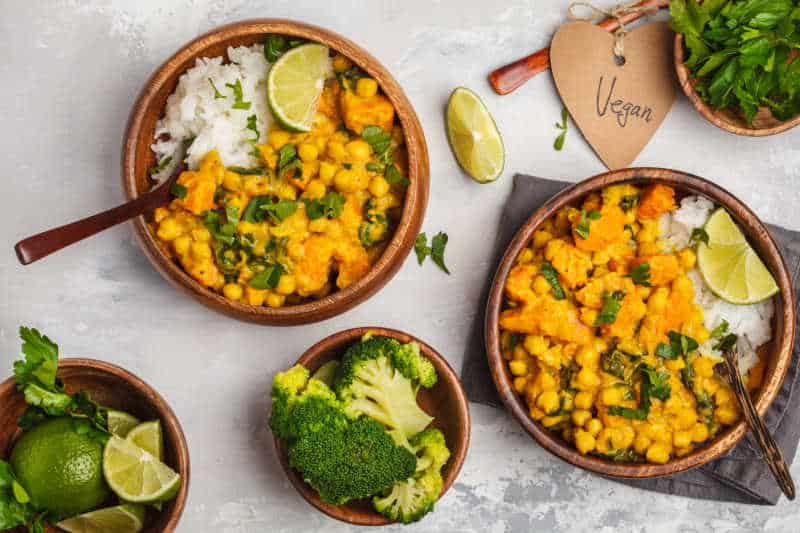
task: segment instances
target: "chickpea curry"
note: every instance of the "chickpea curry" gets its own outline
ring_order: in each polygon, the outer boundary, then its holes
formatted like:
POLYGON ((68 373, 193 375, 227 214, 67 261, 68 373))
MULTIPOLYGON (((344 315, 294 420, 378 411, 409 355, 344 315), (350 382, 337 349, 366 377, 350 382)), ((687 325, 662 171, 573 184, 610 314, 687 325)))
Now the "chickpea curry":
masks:
POLYGON ((262 166, 253 169, 225 168, 216 150, 207 153, 196 170, 182 172, 173 191, 176 197, 168 207, 157 209, 150 227, 164 248, 195 281, 231 300, 257 306, 281 307, 324 296, 337 289, 344 289, 365 275, 384 250, 399 219, 408 181, 404 137, 390 100, 380 92, 377 82, 352 65, 343 55, 332 57, 333 74, 326 82, 317 107, 313 129, 306 133, 293 133, 273 125, 264 144, 254 145, 254 152, 262 166))
MULTIPOLYGON (((620 183, 587 196, 580 207, 562 208, 535 231, 530 246, 522 251, 505 284, 506 307, 500 316, 501 348, 512 375, 514 387, 528 405, 530 417, 570 442, 583 454, 592 454, 618 461, 661 463, 686 454, 740 419, 738 403, 729 385, 714 373, 720 358, 701 354, 698 349, 713 334, 704 327, 703 309, 694 303, 694 285, 686 273, 695 267, 696 255, 690 247, 666 253, 659 242, 658 216, 676 209, 674 189, 658 184, 642 187, 620 183)), ((749 387, 757 388, 760 375, 751 371, 749 387)))

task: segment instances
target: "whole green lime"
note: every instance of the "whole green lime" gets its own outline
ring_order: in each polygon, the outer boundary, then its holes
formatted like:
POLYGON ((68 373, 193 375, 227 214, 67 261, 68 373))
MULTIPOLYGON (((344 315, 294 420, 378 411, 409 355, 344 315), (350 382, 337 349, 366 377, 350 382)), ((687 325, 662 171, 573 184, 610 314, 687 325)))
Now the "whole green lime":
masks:
POLYGON ((61 517, 68 517, 96 509, 111 495, 102 473, 103 445, 89 436, 78 432, 80 421, 70 418, 56 418, 42 423, 23 434, 12 450, 10 462, 18 480, 30 495, 32 504, 38 508, 50 511, 61 517))

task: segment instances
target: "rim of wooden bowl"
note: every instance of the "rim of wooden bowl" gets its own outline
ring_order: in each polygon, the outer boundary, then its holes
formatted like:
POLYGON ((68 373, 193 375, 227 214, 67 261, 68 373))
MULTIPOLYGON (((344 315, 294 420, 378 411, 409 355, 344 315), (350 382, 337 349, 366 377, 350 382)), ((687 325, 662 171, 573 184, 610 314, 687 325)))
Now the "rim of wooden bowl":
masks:
POLYGON ((346 56, 375 79, 392 104, 403 129, 408 153, 410 185, 407 189, 400 222, 384 252, 363 277, 345 289, 338 290, 323 298, 302 304, 278 308, 258 307, 231 301, 199 284, 165 253, 146 225, 145 216, 132 220, 135 235, 140 247, 158 272, 174 286, 209 308, 241 320, 270 325, 295 325, 320 321, 342 313, 363 302, 385 285, 399 269, 410 252, 423 220, 429 193, 429 159, 424 133, 412 105, 399 84, 378 60, 350 40, 332 31, 308 24, 284 19, 251 19, 218 27, 184 45, 157 69, 143 87, 130 114, 124 139, 122 158, 122 178, 126 199, 131 200, 146 188, 145 169, 152 165, 154 157, 150 149, 155 121, 162 116, 166 97, 173 92, 180 75, 193 66, 196 58, 208 55, 205 51, 222 43, 235 44, 250 44, 263 41, 266 35, 272 33, 298 37, 322 43, 346 56))
MULTIPOLYGON (((436 387, 443 386, 447 387, 449 401, 454 402, 458 420, 456 444, 448 440, 447 444, 451 451, 451 456, 443 472, 443 484, 440 500, 458 477, 468 451, 470 440, 471 420, 466 394, 457 375, 446 359, 432 347, 420 339, 402 331, 380 327, 358 327, 335 333, 321 340, 308 349, 295 363, 304 365, 313 373, 333 353, 341 353, 349 346, 360 339, 367 332, 396 339, 402 343, 415 342, 419 344, 421 351, 435 366, 439 377, 436 387)), ((323 502, 316 491, 305 482, 300 474, 290 467, 282 442, 279 438, 273 437, 277 456, 284 473, 300 495, 310 504, 328 516, 347 523, 368 526, 380 526, 395 523, 374 511, 370 505, 358 504, 366 500, 351 502, 337 506, 323 502)), ((432 427, 436 427, 438 418, 435 412, 430 412, 435 419, 432 427)), ((420 394, 425 394, 425 389, 421 389, 420 394)))
POLYGON ((499 318, 503 303, 503 289, 508 275, 519 253, 530 241, 534 232, 544 220, 566 205, 573 205, 588 194, 606 186, 623 182, 646 183, 663 183, 679 190, 708 197, 718 205, 724 206, 739 224, 750 242, 775 277, 780 290, 775 297, 775 309, 773 337, 764 383, 756 395, 755 402, 758 412, 763 415, 778 393, 790 363, 795 333, 796 310, 790 275, 779 249, 765 226, 747 206, 723 188, 698 176, 668 169, 646 167, 613 171, 597 175, 569 187, 556 195, 535 211, 518 231, 506 250, 493 280, 487 306, 485 322, 485 342, 491 374, 501 399, 527 432, 544 448, 569 463, 606 476, 628 478, 645 478, 669 475, 702 465, 720 456, 732 448, 748 430, 743 419, 703 446, 682 457, 677 458, 662 465, 630 463, 619 463, 580 453, 568 443, 545 429, 530 418, 524 400, 514 392, 511 376, 500 350, 499 318))
MULTIPOLYGON (((165 510, 156 511, 164 523, 159 531, 169 533, 176 529, 184 509, 190 484, 190 458, 186 438, 176 415, 162 396, 143 380, 129 371, 108 362, 87 358, 60 358, 58 365, 58 376, 69 381, 70 376, 92 375, 93 374, 123 382, 149 403, 151 408, 158 414, 164 435, 165 445, 174 456, 174 465, 182 478, 181 486, 175 499, 165 504, 165 510)), ((11 377, 0 383, 0 398, 23 394, 17 390, 15 378, 11 377)), ((56 528, 49 528, 49 531, 62 531, 56 528)), ((149 531, 151 526, 147 526, 144 531, 149 531)))
POLYGON ((688 68, 684 64, 685 52, 682 34, 676 33, 674 43, 674 63, 679 83, 684 93, 688 98, 695 109, 708 121, 721 129, 737 135, 756 137, 767 136, 784 132, 800 124, 800 114, 786 121, 780 121, 769 115, 762 117, 756 116, 754 124, 760 121, 764 122, 763 127, 755 127, 747 124, 738 112, 725 109, 718 110, 714 109, 701 98, 694 89, 688 68))

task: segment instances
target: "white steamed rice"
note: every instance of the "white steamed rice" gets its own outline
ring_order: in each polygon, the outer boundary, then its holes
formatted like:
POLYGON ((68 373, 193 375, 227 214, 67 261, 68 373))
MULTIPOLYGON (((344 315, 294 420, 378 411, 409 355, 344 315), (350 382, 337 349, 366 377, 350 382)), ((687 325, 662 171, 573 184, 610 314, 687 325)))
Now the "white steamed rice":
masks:
MULTIPOLYGON (((686 273, 695 285, 695 303, 703 309, 705 327, 711 331, 725 320, 729 325, 728 331, 738 335, 739 363, 740 372, 744 375, 759 361, 755 349, 772 338, 771 322, 774 311, 773 299, 750 305, 736 305, 724 301, 713 294, 696 268, 686 273)), ((687 247, 693 229, 703 226, 716 206, 709 200, 699 196, 689 196, 682 200, 680 206, 676 211, 663 215, 659 221, 663 247, 667 252, 687 247)), ((722 356, 720 352, 711 348, 717 340, 711 339, 700 346, 700 353, 714 357, 722 356)))
POLYGON ((247 127, 247 118, 255 114, 260 143, 265 142, 272 119, 266 100, 266 78, 269 65, 265 59, 262 45, 254 45, 250 47, 229 47, 227 52, 229 63, 223 64, 223 57, 198 58, 194 67, 181 76, 174 92, 168 97, 164 117, 156 124, 155 135, 156 141, 151 147, 159 160, 174 153, 179 143, 186 139, 195 137, 187 153, 187 164, 190 169, 196 169, 203 156, 211 150, 218 149, 223 165, 228 166, 254 167, 259 163, 252 154, 255 133, 247 127), (231 106, 235 102, 233 91, 226 84, 234 85, 240 79, 243 96, 242 100, 251 104, 249 109, 235 109, 231 106), (209 77, 217 89, 226 98, 216 98, 209 77), (166 140, 158 140, 165 134, 170 137, 166 140))

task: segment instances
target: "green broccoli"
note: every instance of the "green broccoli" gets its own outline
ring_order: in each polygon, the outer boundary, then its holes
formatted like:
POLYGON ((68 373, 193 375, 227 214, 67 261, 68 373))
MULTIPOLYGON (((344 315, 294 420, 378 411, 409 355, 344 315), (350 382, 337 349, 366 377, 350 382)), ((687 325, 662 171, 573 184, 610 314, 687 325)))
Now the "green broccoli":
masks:
POLYGON ((429 388, 435 385, 438 380, 438 376, 435 368, 431 361, 421 354, 419 345, 414 342, 401 345, 393 354, 392 361, 394 367, 410 380, 419 383, 422 387, 429 388))
POLYGON ((342 428, 306 433, 290 444, 288 451, 289 462, 320 495, 323 501, 336 505, 344 503, 348 500, 366 498, 383 491, 414 473, 416 469, 416 456, 403 446, 397 445, 381 424, 366 418, 358 418, 342 428))
POLYGON ((298 436, 302 426, 311 426, 341 425, 344 416, 334 393, 325 383, 309 376, 309 371, 301 365, 296 365, 287 371, 277 373, 273 381, 272 394, 273 402, 269 425, 276 436, 283 439, 298 436), (332 409, 322 409, 328 405, 332 409))
POLYGON ((391 519, 404 523, 408 523, 420 520, 424 515, 433 510, 435 503, 440 496, 443 484, 441 469, 449 459, 450 453, 446 445, 444 436, 440 430, 431 427, 412 438, 410 443, 417 456, 417 468, 414 475, 396 484, 384 496, 377 496, 373 498, 373 506, 378 512, 391 519))
POLYGON ((397 442, 403 443, 427 427, 433 419, 418 406, 416 399, 416 389, 412 381, 394 367, 393 359, 402 346, 396 340, 379 336, 365 336, 364 340, 351 346, 346 352, 339 367, 334 389, 344 405, 345 411, 352 419, 364 415, 381 423, 389 429, 397 442))

